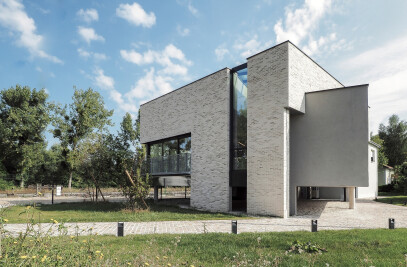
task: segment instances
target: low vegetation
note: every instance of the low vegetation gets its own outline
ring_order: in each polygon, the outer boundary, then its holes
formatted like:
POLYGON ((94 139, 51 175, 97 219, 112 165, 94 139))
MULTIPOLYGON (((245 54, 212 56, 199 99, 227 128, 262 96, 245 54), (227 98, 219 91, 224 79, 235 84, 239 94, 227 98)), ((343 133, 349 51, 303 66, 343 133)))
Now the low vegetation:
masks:
POLYGON ((121 237, 88 235, 84 237, 74 235, 70 236, 65 235, 61 226, 61 236, 57 237, 41 236, 30 237, 23 235, 17 238, 6 237, 2 242, 2 249, 0 261, 0 266, 405 266, 407 262, 407 229, 384 230, 323 231, 315 233, 307 232, 261 233, 247 233, 236 235, 229 234, 137 235, 121 237), (302 245, 301 253, 288 253, 294 245, 302 245))
POLYGON ((398 205, 402 206, 406 206, 407 208, 407 196, 402 196, 398 195, 394 196, 388 195, 387 197, 383 198, 378 198, 377 201, 380 202, 390 204, 398 205))
POLYGON ((13 206, 2 210, 1 216, 8 219, 8 223, 25 223, 27 219, 26 211, 34 223, 43 222, 49 223, 52 218, 59 222, 103 222, 126 221, 138 222, 141 221, 169 221, 192 220, 234 219, 238 218, 238 216, 220 213, 213 213, 189 209, 185 209, 174 206, 160 205, 156 205, 151 201, 147 201, 149 208, 148 210, 141 210, 134 212, 127 209, 125 204, 116 202, 102 202, 96 203, 92 202, 72 203, 66 203, 50 205, 37 205, 27 210, 27 206, 13 206))

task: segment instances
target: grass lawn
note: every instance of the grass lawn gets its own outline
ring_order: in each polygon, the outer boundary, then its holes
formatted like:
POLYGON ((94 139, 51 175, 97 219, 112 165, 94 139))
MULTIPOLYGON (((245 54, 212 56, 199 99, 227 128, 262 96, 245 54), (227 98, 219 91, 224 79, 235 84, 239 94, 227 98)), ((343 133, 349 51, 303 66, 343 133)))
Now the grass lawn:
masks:
POLYGON ((236 235, 228 234, 196 234, 174 235, 136 235, 123 237, 103 236, 73 237, 61 237, 38 239, 33 241, 7 238, 3 240, 4 247, 0 265, 5 266, 23 265, 50 266, 80 265, 85 266, 209 266, 407 266, 407 229, 400 229, 392 230, 380 229, 373 230, 324 231, 316 232, 250 233, 236 235), (285 253, 290 248, 290 244, 296 240, 314 243, 325 249, 321 254, 304 252, 300 254, 285 253), (5 254, 8 254, 9 262, 5 261, 5 254))
POLYGON ((384 203, 397 205, 404 206, 405 203, 407 203, 407 196, 399 195, 395 195, 397 196, 388 196, 384 198, 378 198, 376 201, 384 203))
POLYGON ((65 203, 50 205, 38 205, 27 210, 25 206, 13 206, 0 210, 0 217, 7 218, 9 223, 27 223, 27 216, 37 222, 45 222, 49 223, 51 219, 57 220, 59 222, 109 222, 122 221, 127 222, 156 221, 169 221, 192 220, 203 220, 230 219, 243 218, 240 216, 236 216, 228 214, 218 213, 213 213, 188 209, 183 209, 175 206, 161 205, 156 205, 149 201, 150 211, 145 211, 133 212, 126 210, 124 204, 115 202, 104 202, 94 203, 90 202, 74 203, 65 203))

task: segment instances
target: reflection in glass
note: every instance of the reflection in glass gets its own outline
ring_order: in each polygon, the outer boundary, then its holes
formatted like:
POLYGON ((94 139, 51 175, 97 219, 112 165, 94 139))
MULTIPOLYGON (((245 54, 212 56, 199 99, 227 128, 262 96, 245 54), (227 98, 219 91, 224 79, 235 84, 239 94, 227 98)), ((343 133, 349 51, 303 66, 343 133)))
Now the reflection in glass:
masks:
POLYGON ((190 173, 191 169, 191 136, 187 137, 175 138, 150 145, 150 174, 167 174, 186 173, 190 173))
POLYGON ((154 144, 150 146, 150 156, 151 158, 160 157, 162 156, 162 144, 160 143, 156 143, 158 144, 154 144))
POLYGON ((179 141, 179 149, 180 153, 190 153, 191 151, 191 137, 188 137, 184 138, 180 138, 179 141))
POLYGON ((232 138, 233 156, 234 158, 233 169, 238 170, 247 169, 246 166, 247 136, 247 68, 240 70, 233 73, 233 112, 232 117, 233 121, 232 138))

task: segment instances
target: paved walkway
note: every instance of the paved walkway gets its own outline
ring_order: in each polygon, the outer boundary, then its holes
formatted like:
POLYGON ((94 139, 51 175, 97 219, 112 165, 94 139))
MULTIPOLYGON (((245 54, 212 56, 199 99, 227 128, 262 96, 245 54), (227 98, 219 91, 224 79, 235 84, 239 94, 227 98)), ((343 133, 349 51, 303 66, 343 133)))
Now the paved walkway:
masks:
MULTIPOLYGON (((407 207, 393 205, 380 203, 368 200, 358 200, 357 205, 355 210, 348 210, 348 203, 343 202, 323 201, 309 201, 299 204, 299 215, 285 219, 277 218, 269 218, 247 219, 238 220, 238 233, 247 232, 270 232, 293 231, 310 231, 310 219, 318 219, 318 230, 325 230, 358 229, 381 228, 388 228, 388 218, 395 218, 396 224, 396 228, 407 228, 407 207)), ((125 235, 136 234, 151 234, 155 233, 159 234, 168 233, 175 234, 212 232, 227 233, 231 232, 231 220, 211 220, 209 221, 174 221, 152 222, 125 222, 125 226, 124 231, 125 235)), ((66 223, 67 231, 67 235, 87 235, 91 233, 101 235, 116 235, 117 231, 117 222, 100 222, 96 223, 66 223)), ((26 230, 26 224, 8 224, 4 227, 10 234, 15 236, 26 230)), ((44 223, 40 225, 42 233, 47 232, 53 235, 59 235, 58 225, 44 223)), ((35 230, 39 231, 39 226, 35 226, 35 230)))

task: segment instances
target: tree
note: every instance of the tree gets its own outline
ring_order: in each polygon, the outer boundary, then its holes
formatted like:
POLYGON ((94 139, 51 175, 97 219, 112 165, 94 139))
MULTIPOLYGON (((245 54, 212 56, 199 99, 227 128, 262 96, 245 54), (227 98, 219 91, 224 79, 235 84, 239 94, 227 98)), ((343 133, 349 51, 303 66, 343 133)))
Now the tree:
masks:
POLYGON ((65 158, 69 168, 69 175, 68 188, 71 189, 73 172, 78 164, 77 157, 77 148, 80 141, 84 139, 97 130, 101 131, 108 125, 112 125, 110 118, 113 114, 113 110, 110 111, 104 108, 104 101, 100 94, 90 88, 85 91, 74 88, 75 90, 73 98, 73 103, 69 105, 69 111, 67 111, 67 107, 57 110, 59 115, 56 119, 54 125, 55 128, 53 132, 54 136, 60 140, 65 152, 65 158))
POLYGON ((104 135, 100 133, 93 133, 80 142, 77 148, 77 153, 78 163, 77 170, 88 186, 96 187, 96 202, 98 193, 104 198, 101 189, 102 186, 116 186, 114 176, 116 176, 116 170, 114 164, 114 152, 109 144, 110 140, 111 140, 110 135, 104 135))
POLYGON ((372 141, 377 144, 381 146, 378 150, 378 165, 380 166, 387 165, 388 163, 388 159, 386 155, 385 154, 384 140, 380 139, 379 135, 375 135, 371 137, 371 141, 372 141))
POLYGON ((392 115, 389 119, 389 125, 387 126, 380 124, 379 129, 379 136, 383 141, 385 155, 388 157, 388 165, 395 166, 403 164, 406 160, 407 144, 407 123, 399 119, 398 115, 392 115))
POLYGON ((44 89, 38 91, 35 89, 31 90, 28 86, 21 87, 19 84, 15 86, 0 92, 0 160, 6 169, 7 173, 20 176, 22 188, 28 175, 33 175, 33 171, 43 160, 41 151, 46 147, 44 133, 51 119, 50 115, 53 105, 47 102, 48 96, 44 89))

